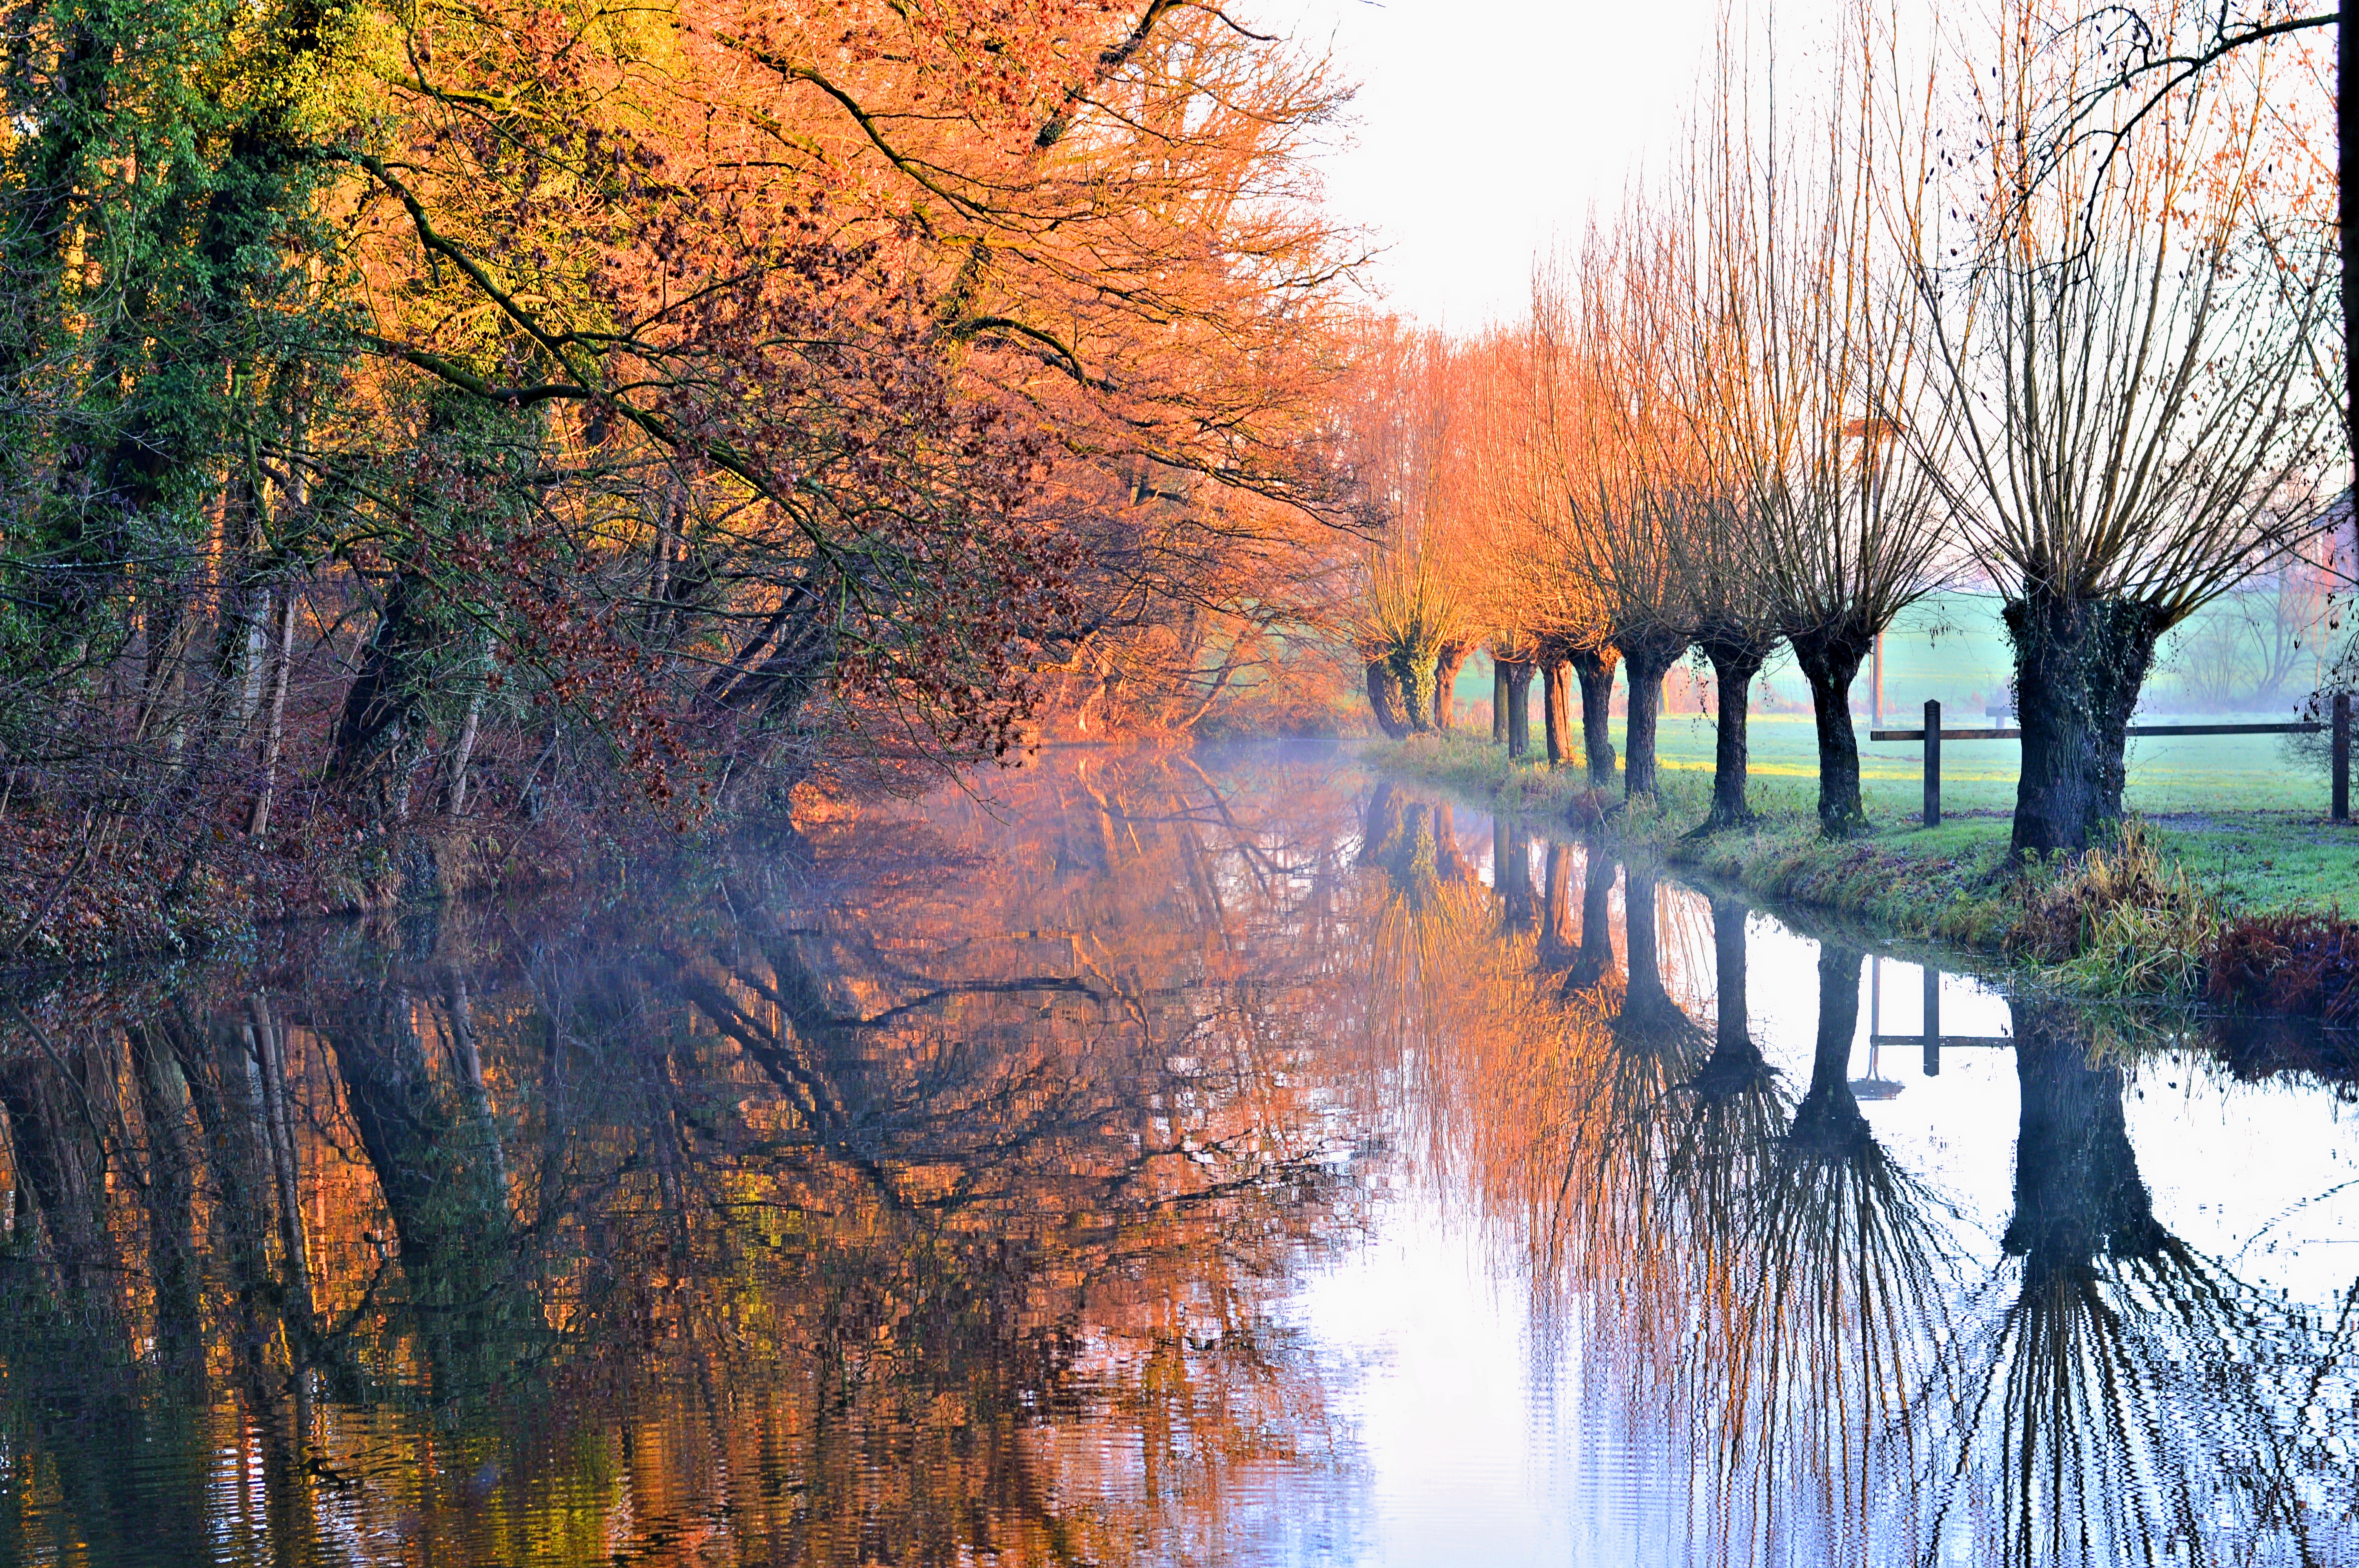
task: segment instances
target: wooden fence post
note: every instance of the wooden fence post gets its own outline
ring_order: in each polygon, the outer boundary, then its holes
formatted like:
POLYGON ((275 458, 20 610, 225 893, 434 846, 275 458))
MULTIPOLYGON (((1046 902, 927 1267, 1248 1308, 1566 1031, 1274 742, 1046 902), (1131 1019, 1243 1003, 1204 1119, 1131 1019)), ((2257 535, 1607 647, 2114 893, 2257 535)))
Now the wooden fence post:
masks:
POLYGON ((1930 828, 1939 825, 1940 818, 1940 705, 1938 699, 1928 699, 1924 705, 1923 777, 1923 825, 1930 828))
POLYGON ((1930 961, 1922 968, 1923 982, 1923 1071, 1926 1076, 1939 1076, 1940 1071, 1940 972, 1930 961))
POLYGON ((2332 818, 2339 823, 2350 820, 2349 796, 2351 763, 2352 695, 2347 691, 2334 693, 2332 709, 2332 818))

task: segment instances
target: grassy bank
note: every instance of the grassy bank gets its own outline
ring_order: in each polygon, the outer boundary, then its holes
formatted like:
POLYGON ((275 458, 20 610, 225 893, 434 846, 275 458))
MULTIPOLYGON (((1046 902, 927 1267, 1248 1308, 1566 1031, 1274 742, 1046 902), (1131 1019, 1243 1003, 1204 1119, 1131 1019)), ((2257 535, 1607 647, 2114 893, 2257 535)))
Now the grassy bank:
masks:
POLYGON ((1933 940, 2029 963, 2073 988, 2111 994, 2187 990, 2203 982, 2203 962, 2226 927, 2330 913, 2359 886, 2359 828, 2326 820, 2323 781, 2296 778, 2266 738, 2151 743, 2133 756, 2128 804, 2145 818, 2128 856, 2024 868, 2007 858, 2014 759, 2011 747, 1990 745, 1991 757, 1945 755, 1944 822, 1930 831, 1920 824, 1921 786, 1915 747, 1864 746, 1864 793, 1871 827, 1840 842, 1819 837, 1811 731, 1805 721, 1755 720, 1751 799, 1761 818, 1755 827, 1697 839, 1684 835, 1705 816, 1711 783, 1711 731, 1682 720, 1665 726, 1659 801, 1650 808, 1622 810, 1618 789, 1593 795, 1581 770, 1509 763, 1502 749, 1476 737, 1430 737, 1369 746, 1364 757, 1381 772, 1431 781, 1495 810, 1575 824, 1605 820, 1619 838, 1656 845, 1669 860, 1771 900, 1853 915, 1895 935, 1933 940))

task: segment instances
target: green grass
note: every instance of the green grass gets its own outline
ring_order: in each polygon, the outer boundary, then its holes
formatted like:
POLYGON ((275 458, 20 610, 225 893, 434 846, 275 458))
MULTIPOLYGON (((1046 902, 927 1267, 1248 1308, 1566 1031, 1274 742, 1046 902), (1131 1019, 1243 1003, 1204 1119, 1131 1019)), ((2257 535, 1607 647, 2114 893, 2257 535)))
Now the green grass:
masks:
MULTIPOLYGON (((1659 845, 1669 859, 1771 898, 1856 914, 1890 931, 1994 952, 2007 946, 2037 876, 2028 881, 2006 860, 2017 751, 2012 742, 1949 742, 1944 749, 1944 822, 1930 831, 1919 826, 1921 779, 1916 745, 1863 744, 1863 797, 1871 819, 1868 831, 1832 844, 1818 835, 1815 732, 1808 719, 1760 715, 1750 723, 1750 800, 1762 819, 1756 828, 1696 840, 1682 836, 1706 814, 1714 733, 1701 716, 1681 715, 1665 720, 1659 734, 1660 799, 1656 807, 1614 816, 1618 835, 1659 845)), ((2332 908, 2359 891, 2359 827, 2327 822, 2325 780, 2288 762, 2274 737, 2155 738, 2133 742, 2127 803, 2154 827, 2162 847, 2233 914, 2332 908)), ((1594 812, 1582 769, 1508 764, 1502 748, 1466 734, 1372 745, 1364 755, 1378 770, 1432 780, 1499 810, 1566 819, 1594 812)), ((1618 784, 1603 804, 1619 805, 1618 784)))

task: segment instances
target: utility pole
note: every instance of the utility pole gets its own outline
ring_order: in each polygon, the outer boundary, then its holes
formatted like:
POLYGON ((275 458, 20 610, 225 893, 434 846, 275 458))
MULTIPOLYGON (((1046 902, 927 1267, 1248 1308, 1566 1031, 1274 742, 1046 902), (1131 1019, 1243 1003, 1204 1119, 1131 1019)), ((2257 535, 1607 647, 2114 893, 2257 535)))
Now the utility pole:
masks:
POLYGON ((1871 685, 1871 728, 1881 728, 1883 723, 1882 715, 1884 654, 1884 634, 1880 630, 1875 635, 1872 654, 1871 685))

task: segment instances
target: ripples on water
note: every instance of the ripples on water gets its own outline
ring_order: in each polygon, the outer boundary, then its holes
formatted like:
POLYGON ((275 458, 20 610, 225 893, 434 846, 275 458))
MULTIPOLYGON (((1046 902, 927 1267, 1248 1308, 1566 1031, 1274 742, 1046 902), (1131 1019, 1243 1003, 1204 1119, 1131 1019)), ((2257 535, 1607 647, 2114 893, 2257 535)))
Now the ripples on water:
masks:
POLYGON ((1012 778, 995 809, 949 796, 913 819, 836 826, 802 859, 743 851, 704 882, 603 903, 570 897, 268 934, 245 961, 17 982, 0 1008, 0 1563, 2358 1563, 2359 1184, 2347 1046, 2001 998, 1967 978, 1936 976, 1938 1043, 1927 1049, 1924 972, 1599 855, 1372 784, 1313 752, 1206 760, 1069 756, 1012 778))

